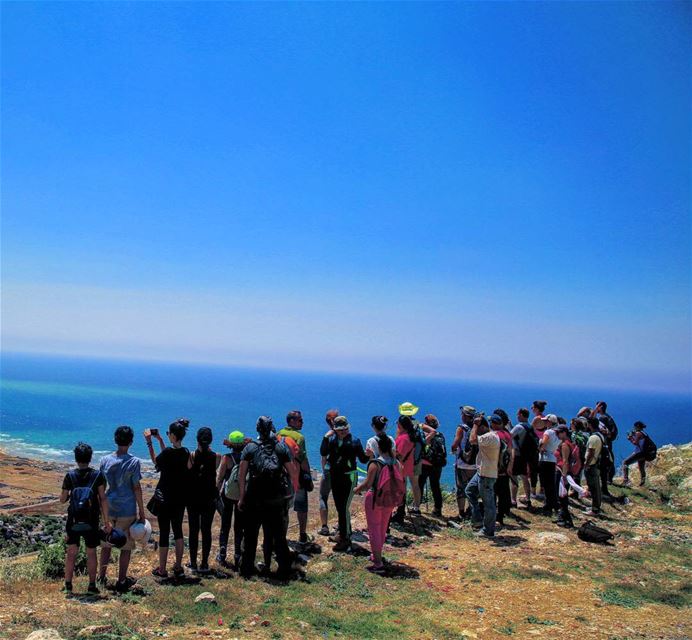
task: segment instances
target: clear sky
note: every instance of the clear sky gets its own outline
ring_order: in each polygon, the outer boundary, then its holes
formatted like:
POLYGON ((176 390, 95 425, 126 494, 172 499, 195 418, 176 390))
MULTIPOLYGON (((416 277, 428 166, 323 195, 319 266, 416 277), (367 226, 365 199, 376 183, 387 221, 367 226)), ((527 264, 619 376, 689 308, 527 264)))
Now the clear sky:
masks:
POLYGON ((692 4, 667 2, 535 3, 4 3, 2 7, 2 349, 418 375, 689 390, 691 364, 691 152, 692 4))

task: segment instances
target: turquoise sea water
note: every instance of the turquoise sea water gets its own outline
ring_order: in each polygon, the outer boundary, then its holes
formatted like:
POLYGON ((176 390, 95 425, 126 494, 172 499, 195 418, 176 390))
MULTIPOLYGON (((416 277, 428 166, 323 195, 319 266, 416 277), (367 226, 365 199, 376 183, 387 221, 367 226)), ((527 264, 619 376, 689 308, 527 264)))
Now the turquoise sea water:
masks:
MULTIPOLYGON (((435 413, 450 444, 458 419, 458 406, 468 403, 489 413, 500 406, 513 416, 519 406, 529 406, 533 399, 547 399, 549 411, 570 418, 580 407, 604 398, 622 433, 615 450, 620 461, 632 448, 624 436, 635 420, 644 420, 657 444, 692 441, 692 399, 685 395, 494 384, 483 382, 392 378, 183 365, 2 354, 1 364, 0 403, 0 446, 24 456, 71 460, 71 450, 79 439, 90 443, 98 454, 112 450, 112 431, 120 424, 130 424, 138 434, 132 453, 146 456, 141 430, 154 425, 164 429, 175 417, 190 417, 192 430, 185 444, 194 447, 194 431, 202 425, 212 426, 219 449, 222 437, 235 428, 252 435, 258 414, 272 415, 280 427, 287 411, 300 408, 305 418, 304 430, 312 465, 319 466, 318 446, 326 427, 323 415, 328 408, 337 407, 351 421, 353 432, 364 440, 371 435, 370 417, 380 413, 395 421, 398 403, 409 400, 421 407, 420 414, 435 413)), ((451 463, 444 472, 447 483, 452 481, 451 463)))

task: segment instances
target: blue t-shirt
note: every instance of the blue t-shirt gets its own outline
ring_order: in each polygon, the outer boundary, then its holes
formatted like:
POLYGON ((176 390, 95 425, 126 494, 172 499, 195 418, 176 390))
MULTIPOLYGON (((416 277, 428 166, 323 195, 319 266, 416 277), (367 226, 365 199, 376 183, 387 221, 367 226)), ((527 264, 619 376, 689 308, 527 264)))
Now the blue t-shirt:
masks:
POLYGON ((139 459, 128 453, 121 456, 114 453, 102 458, 100 462, 100 470, 105 475, 107 482, 106 494, 109 507, 109 517, 114 518, 136 516, 137 512, 134 487, 141 480, 141 467, 139 459))

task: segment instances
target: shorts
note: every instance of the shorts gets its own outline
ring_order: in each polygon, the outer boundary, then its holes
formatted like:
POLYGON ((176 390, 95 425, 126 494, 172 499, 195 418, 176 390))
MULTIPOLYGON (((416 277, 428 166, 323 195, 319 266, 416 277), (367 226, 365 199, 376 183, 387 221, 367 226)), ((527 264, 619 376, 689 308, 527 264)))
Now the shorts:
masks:
POLYGON ((97 526, 94 530, 88 531, 74 531, 68 528, 66 530, 65 540, 67 545, 75 545, 79 546, 81 538, 84 538, 86 548, 89 549, 98 547, 100 543, 100 533, 97 526))
MULTIPOLYGON (((126 544, 120 548, 123 551, 132 551, 135 547, 135 541, 130 536, 129 528, 136 521, 136 517, 134 516, 125 517, 111 518, 110 521, 113 527, 122 530, 125 534, 127 538, 126 544)), ((112 545, 104 541, 104 545, 108 547, 112 547, 112 545)))
POLYGON ((475 475, 476 471, 475 469, 470 469, 455 467, 456 494, 457 498, 466 498, 465 490, 467 485, 471 478, 475 475))
POLYGON ((423 464, 421 459, 418 463, 414 464, 414 466, 413 473, 414 477, 420 476, 422 472, 422 468, 423 464))
POLYGON ((308 513, 308 497, 306 489, 298 489, 295 493, 293 504, 293 510, 298 513, 308 513))
POLYGON ((510 471, 510 475, 515 476, 523 476, 528 475, 528 467, 527 463, 525 459, 519 455, 516 455, 514 461, 512 468, 510 471))

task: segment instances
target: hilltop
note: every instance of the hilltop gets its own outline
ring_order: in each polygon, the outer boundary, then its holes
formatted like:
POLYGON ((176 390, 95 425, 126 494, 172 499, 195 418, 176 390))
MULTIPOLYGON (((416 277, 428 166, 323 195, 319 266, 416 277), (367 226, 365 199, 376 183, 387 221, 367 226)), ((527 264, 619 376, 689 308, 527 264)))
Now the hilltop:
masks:
MULTIPOLYGON (((608 506, 601 524, 617 534, 613 546, 590 545, 577 539, 576 532, 559 529, 546 519, 521 509, 494 541, 476 540, 467 528, 457 529, 424 514, 396 531, 384 553, 394 562, 392 575, 382 577, 366 573, 364 556, 335 554, 326 543, 306 561, 305 578, 283 585, 257 579, 246 583, 232 573, 176 586, 158 585, 149 573, 156 560, 153 547, 135 552, 131 574, 141 578, 135 591, 119 598, 109 592, 98 598, 66 598, 60 593, 61 581, 41 576, 46 556, 36 552, 58 533, 64 506, 53 502, 64 470, 62 465, 1 456, 0 519, 13 533, 12 541, 0 539, 4 555, 23 553, 0 559, 0 637, 23 640, 34 630, 56 629, 54 638, 139 639, 159 638, 378 638, 477 638, 482 639, 569 636, 587 639, 692 638, 689 608, 692 603, 692 504, 692 444, 678 447, 663 447, 650 469, 648 488, 614 488, 618 501, 608 506), (201 592, 213 592, 216 603, 194 603, 201 592)), ((362 506, 354 499, 354 528, 364 528, 362 506)), ((84 591, 86 578, 80 576, 75 583, 76 592, 84 591)), ((316 529, 317 504, 311 504, 312 529, 316 529)), ((576 503, 572 506, 577 526, 583 519, 576 503)), ((145 480, 146 492, 151 492, 155 479, 145 480)), ((453 506, 445 505, 445 514, 453 515, 453 506)))

